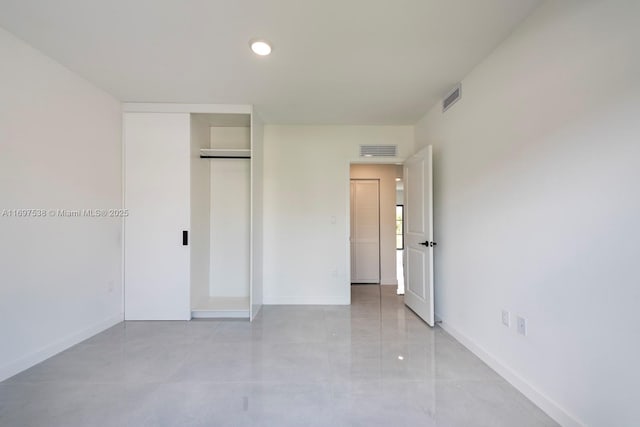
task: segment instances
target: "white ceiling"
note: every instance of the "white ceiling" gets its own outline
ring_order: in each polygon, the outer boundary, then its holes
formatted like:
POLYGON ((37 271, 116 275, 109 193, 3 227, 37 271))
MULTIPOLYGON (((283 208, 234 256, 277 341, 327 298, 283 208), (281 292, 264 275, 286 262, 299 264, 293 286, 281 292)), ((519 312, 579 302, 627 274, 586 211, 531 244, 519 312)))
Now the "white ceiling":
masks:
POLYGON ((255 104, 267 123, 298 124, 413 124, 456 82, 461 79, 527 16, 541 0, 160 0, 0 0, 0 25, 121 100, 135 102, 227 103, 255 104), (268 57, 258 57, 251 53, 248 43, 251 38, 264 38, 272 41, 273 53, 268 57))

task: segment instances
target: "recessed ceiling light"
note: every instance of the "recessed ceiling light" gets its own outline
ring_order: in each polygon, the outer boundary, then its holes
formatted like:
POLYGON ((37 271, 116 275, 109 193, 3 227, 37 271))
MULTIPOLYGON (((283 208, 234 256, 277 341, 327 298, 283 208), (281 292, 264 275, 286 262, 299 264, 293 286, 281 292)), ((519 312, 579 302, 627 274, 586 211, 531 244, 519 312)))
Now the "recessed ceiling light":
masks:
POLYGON ((260 56, 266 56, 270 54, 272 49, 269 43, 263 40, 252 40, 250 43, 251 50, 256 54, 260 56))

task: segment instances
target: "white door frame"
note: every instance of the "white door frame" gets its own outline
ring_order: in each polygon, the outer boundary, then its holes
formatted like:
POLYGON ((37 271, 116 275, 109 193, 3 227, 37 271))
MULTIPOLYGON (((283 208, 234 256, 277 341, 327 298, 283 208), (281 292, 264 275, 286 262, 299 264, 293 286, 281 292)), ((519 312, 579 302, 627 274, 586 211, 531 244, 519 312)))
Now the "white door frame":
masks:
POLYGON ((345 232, 345 242, 346 242, 344 255, 346 260, 346 280, 344 281, 345 291, 350 305, 351 303, 351 251, 350 238, 351 234, 350 221, 350 191, 351 169, 351 165, 403 165, 407 157, 379 158, 372 158, 369 160, 365 160, 361 157, 355 157, 350 159, 346 162, 346 166, 344 170, 344 182, 348 183, 344 195, 346 203, 346 219, 347 217, 345 232))

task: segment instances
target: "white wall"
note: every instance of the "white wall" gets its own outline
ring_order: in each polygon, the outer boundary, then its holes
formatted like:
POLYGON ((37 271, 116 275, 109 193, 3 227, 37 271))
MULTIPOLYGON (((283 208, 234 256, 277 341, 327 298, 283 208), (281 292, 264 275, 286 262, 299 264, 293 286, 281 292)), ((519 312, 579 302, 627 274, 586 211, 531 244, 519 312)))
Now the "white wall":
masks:
POLYGON ((191 146, 191 184, 190 189, 191 195, 190 252, 191 306, 192 308, 204 299, 209 297, 210 249, 210 160, 200 158, 200 148, 210 148, 210 127, 203 117, 192 113, 190 130, 191 146))
POLYGON ((210 129, 210 148, 235 149, 247 149, 251 148, 251 128, 248 126, 212 126, 210 129))
MULTIPOLYGON (((121 104, 111 97, 4 31, 0 29, 0 149, 0 209, 113 209, 122 207, 121 122, 121 104)), ((122 319, 121 242, 122 221, 118 218, 54 217, 48 214, 46 218, 20 218, 0 216, 0 381, 118 322, 122 319)))
POLYGON ((380 165, 352 164, 350 170, 350 177, 353 179, 378 179, 380 183, 380 262, 381 284, 390 285, 397 285, 396 258, 395 209, 396 205, 396 165, 380 165))
MULTIPOLYGON (((211 256, 210 261, 210 280, 209 295, 216 297, 249 297, 251 268, 250 252, 251 200, 251 162, 246 159, 210 159, 210 186, 211 190, 210 221, 211 226, 210 237, 211 256)), ((228 148, 247 149, 251 146, 250 127, 211 126, 210 131, 210 140, 211 148, 228 148)))
POLYGON ((349 267, 349 162, 360 161, 358 150, 360 144, 398 144, 400 157, 395 161, 401 161, 413 152, 413 126, 265 126, 264 139, 264 304, 348 304, 350 300, 349 267))
POLYGON ((640 329, 637 312, 640 301, 640 274, 637 267, 640 237, 640 166, 640 56, 638 52, 640 3, 636 1, 549 1, 541 7, 463 81, 463 98, 444 115, 436 105, 415 128, 418 147, 433 143, 435 179, 436 311, 446 327, 564 425, 619 426, 640 425, 639 387, 640 329), (516 335, 514 316, 510 330, 500 324, 502 308, 528 319, 528 337, 516 335))
POLYGON ((246 159, 210 159, 211 180, 210 184, 211 192, 210 222, 211 226, 210 235, 210 282, 209 295, 215 297, 223 297, 248 298, 250 294, 250 199, 250 161, 246 159))

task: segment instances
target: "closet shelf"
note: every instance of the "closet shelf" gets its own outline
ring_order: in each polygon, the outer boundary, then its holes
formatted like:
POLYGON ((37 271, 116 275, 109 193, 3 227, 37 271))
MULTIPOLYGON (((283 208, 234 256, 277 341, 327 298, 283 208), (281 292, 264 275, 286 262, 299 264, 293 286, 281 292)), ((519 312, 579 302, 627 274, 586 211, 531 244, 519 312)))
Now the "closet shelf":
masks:
POLYGON ((245 159, 251 159, 251 149, 223 149, 201 148, 200 151, 200 158, 213 158, 232 159, 236 158, 245 159))

